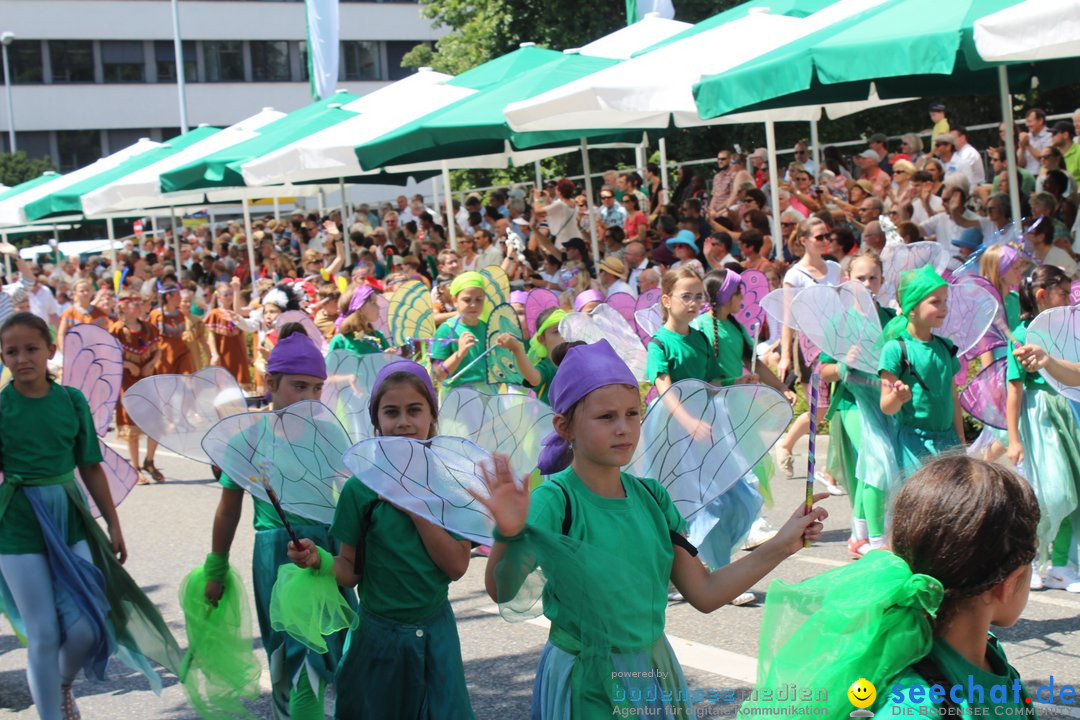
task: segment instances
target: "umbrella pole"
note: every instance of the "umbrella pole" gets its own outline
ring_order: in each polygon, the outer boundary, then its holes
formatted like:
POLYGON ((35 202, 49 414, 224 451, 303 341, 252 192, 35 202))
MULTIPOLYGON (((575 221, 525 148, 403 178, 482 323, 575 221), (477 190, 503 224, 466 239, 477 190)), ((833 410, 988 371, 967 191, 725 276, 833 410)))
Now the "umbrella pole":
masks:
MULTIPOLYGON (((432 208, 438 212, 438 208, 443 205, 440 195, 438 182, 433 182, 432 187, 433 203, 432 208)), ((438 217, 434 217, 435 224, 439 224, 437 221, 438 217)), ((425 208, 426 206, 426 200, 425 202, 425 208)))
POLYGON ((534 188, 538 191, 542 190, 543 182, 541 161, 537 159, 534 163, 534 173, 535 177, 534 184, 534 188))
POLYGON ((639 175, 643 178, 645 177, 646 154, 646 146, 647 138, 644 138, 642 142, 635 146, 635 164, 639 175))
MULTIPOLYGON (((12 272, 10 256, 5 253, 4 255, 5 275, 5 281, 10 281, 12 272)), ((0 232, 0 242, 7 243, 8 241, 6 233, 0 232)))
POLYGON ((175 212, 175 208, 170 206, 170 220, 174 238, 175 267, 177 276, 179 278, 181 274, 182 270, 180 252, 180 238, 177 226, 175 212))
POLYGON ((446 225, 449 235, 450 245, 453 250, 457 251, 457 233, 456 220, 453 215, 449 165, 447 160, 443 160, 441 163, 442 178, 445 192, 444 205, 447 221, 446 225))
POLYGON ((250 280, 252 287, 252 292, 254 293, 256 274, 256 261, 253 243, 252 230, 249 204, 249 200, 246 197, 242 199, 242 207, 246 241, 250 270, 250 280))
POLYGON ((110 266, 113 271, 117 268, 117 261, 114 226, 112 217, 107 217, 106 222, 107 232, 110 245, 110 266))
POLYGON ((1007 166, 1009 194, 1013 223, 1021 222, 1020 193, 1019 184, 1017 180, 1017 161, 1015 145, 1012 140, 1015 130, 1011 99, 1008 82, 1006 65, 998 65, 998 77, 1002 114, 1005 127, 1007 166))
POLYGON ((594 262, 599 262, 600 258, 597 218, 594 205, 591 169, 587 140, 582 137, 581 144, 581 150, 583 161, 584 178, 586 190, 587 208, 589 216, 592 254, 594 262))
POLYGON ((352 263, 351 254, 351 243, 348 231, 348 206, 344 176, 339 179, 339 184, 341 199, 341 212, 342 234, 344 242, 344 248, 345 268, 349 267, 352 263))
POLYGON ((671 202, 669 195, 668 162, 666 146, 666 138, 660 138, 659 143, 661 178, 661 184, 663 192, 663 199, 665 203, 671 202))
POLYGON ((782 258, 781 246, 786 238, 782 238, 779 204, 779 181, 776 163, 776 151, 775 126, 773 120, 767 120, 765 124, 770 194, 769 200, 771 209, 774 231, 781 236, 778 238, 773 237, 774 253, 779 252, 782 258))
POLYGON ((810 124, 811 160, 815 169, 812 174, 816 182, 820 177, 821 170, 820 159, 820 152, 818 130, 818 121, 813 119, 810 124))
MULTIPOLYGON (((158 232, 157 214, 151 214, 151 233, 156 243, 158 232)), ((142 242, 140 242, 140 252, 142 249, 142 242)))
POLYGON ((317 197, 318 203, 318 213, 320 220, 325 216, 325 198, 323 188, 319 188, 317 197))
POLYGON ((273 204, 275 221, 280 219, 280 199, 276 195, 273 199, 273 204))

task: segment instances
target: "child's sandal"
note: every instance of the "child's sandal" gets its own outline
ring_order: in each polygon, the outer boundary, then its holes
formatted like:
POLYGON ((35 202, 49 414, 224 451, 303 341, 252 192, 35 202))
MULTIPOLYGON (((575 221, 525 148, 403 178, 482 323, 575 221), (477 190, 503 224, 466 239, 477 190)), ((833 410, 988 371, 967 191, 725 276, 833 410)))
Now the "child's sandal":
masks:
POLYGON ((160 483, 165 482, 165 477, 161 471, 157 468, 153 461, 147 460, 142 464, 142 469, 150 473, 151 476, 155 482, 160 483))

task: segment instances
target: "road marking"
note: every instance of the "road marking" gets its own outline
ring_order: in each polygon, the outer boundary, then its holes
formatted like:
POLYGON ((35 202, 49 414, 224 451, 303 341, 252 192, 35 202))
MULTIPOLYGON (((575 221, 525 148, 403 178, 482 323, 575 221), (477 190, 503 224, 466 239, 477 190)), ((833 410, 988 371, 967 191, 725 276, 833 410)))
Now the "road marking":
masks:
MULTIPOLYGON (((681 665, 751 684, 756 682, 757 658, 725 650, 712 646, 667 634, 668 641, 672 647, 681 665)), ((550 628, 550 623, 546 617, 541 615, 525 622, 543 628, 550 628)), ((500 614, 496 605, 487 605, 480 608, 484 612, 495 615, 500 614)))

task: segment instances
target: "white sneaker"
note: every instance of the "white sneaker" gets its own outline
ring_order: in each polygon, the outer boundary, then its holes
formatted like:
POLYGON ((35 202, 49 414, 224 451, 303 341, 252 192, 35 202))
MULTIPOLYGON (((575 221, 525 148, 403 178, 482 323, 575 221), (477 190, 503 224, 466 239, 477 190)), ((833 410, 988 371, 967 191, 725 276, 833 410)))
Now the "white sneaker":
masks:
POLYGON ((674 592, 669 592, 668 597, 669 602, 684 602, 685 600, 683 595, 677 591, 672 591, 674 592))
POLYGON ((843 488, 822 471, 815 471, 815 481, 819 482, 824 485, 828 493, 832 496, 840 496, 848 494, 843 488))
POLYGON ((794 458, 792 454, 781 446, 777 446, 776 455, 776 460, 779 470, 788 478, 794 478, 794 458))
POLYGON ((756 602, 756 596, 751 592, 744 592, 739 595, 730 602, 731 605, 736 606, 741 606, 756 602))
POLYGON ((754 523, 746 539, 741 548, 743 550, 753 550, 771 539, 777 534, 777 530, 770 528, 767 522, 764 518, 758 518, 754 523))
POLYGON ((1029 589, 1034 590, 1040 590, 1044 589, 1044 584, 1042 576, 1039 571, 1038 566, 1033 563, 1032 572, 1029 584, 1029 589))
POLYGON ((1071 567, 1065 566, 1055 566, 1048 569, 1042 579, 1044 587, 1054 589, 1067 589, 1072 585, 1076 585, 1080 591, 1080 576, 1071 567))

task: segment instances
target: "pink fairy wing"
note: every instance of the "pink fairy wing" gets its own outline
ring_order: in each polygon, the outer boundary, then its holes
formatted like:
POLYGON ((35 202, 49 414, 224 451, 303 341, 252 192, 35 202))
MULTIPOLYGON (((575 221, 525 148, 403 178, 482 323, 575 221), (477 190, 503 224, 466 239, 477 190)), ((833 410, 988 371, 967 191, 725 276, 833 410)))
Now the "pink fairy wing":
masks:
POLYGON ((1075 305, 1080 304, 1080 280, 1072 281, 1070 292, 1070 304, 1075 305))
POLYGON ((549 289, 543 288, 538 288, 530 291, 525 304, 525 318, 526 330, 530 338, 534 335, 539 324, 539 317, 546 309, 558 307, 559 303, 558 295, 549 289))
POLYGON ((617 292, 608 296, 605 302, 616 310, 624 317, 635 332, 638 330, 636 320, 634 316, 636 309, 636 299, 628 293, 622 292, 617 292))
POLYGON ((297 322, 304 326, 305 332, 313 341, 324 356, 327 353, 328 345, 326 340, 322 333, 315 324, 312 318, 304 312, 295 310, 282 313, 276 322, 275 327, 280 330, 284 325, 293 322, 297 322))
POLYGON ((374 298, 379 310, 379 314, 378 319, 375 324, 375 329, 381 332, 389 341, 390 335, 388 320, 389 300, 381 293, 375 293, 374 298))
POLYGON ((123 371, 123 351, 117 340, 107 331, 97 326, 88 324, 77 324, 64 335, 64 355, 62 383, 80 390, 87 398, 97 433, 100 437, 106 434, 120 393, 123 371))
POLYGON ((741 274, 742 280, 743 300, 738 311, 734 315, 735 319, 745 328, 752 332, 754 327, 761 328, 766 319, 766 313, 761 306, 761 301, 770 291, 768 279, 764 273, 756 270, 747 270, 741 274))
POLYGON ((638 336, 646 346, 653 335, 662 324, 662 320, 659 303, 639 309, 635 313, 635 322, 638 336))
POLYGON ((653 288, 640 293, 636 301, 636 310, 641 310, 650 307, 659 303, 662 292, 660 288, 653 288))
MULTIPOLYGON (((103 458, 102 467, 106 476, 110 493, 114 506, 119 506, 137 483, 138 476, 136 471, 132 466, 129 461, 99 439, 99 445, 103 458)), ((85 484, 78 470, 76 469, 77 478, 86 496, 93 517, 101 517, 101 513, 89 492, 86 489, 85 484)))
POLYGON ((960 394, 960 401, 964 410, 984 424, 1000 429, 1006 429, 1006 410, 1007 384, 1006 380, 1007 358, 1002 357, 983 369, 960 394))

